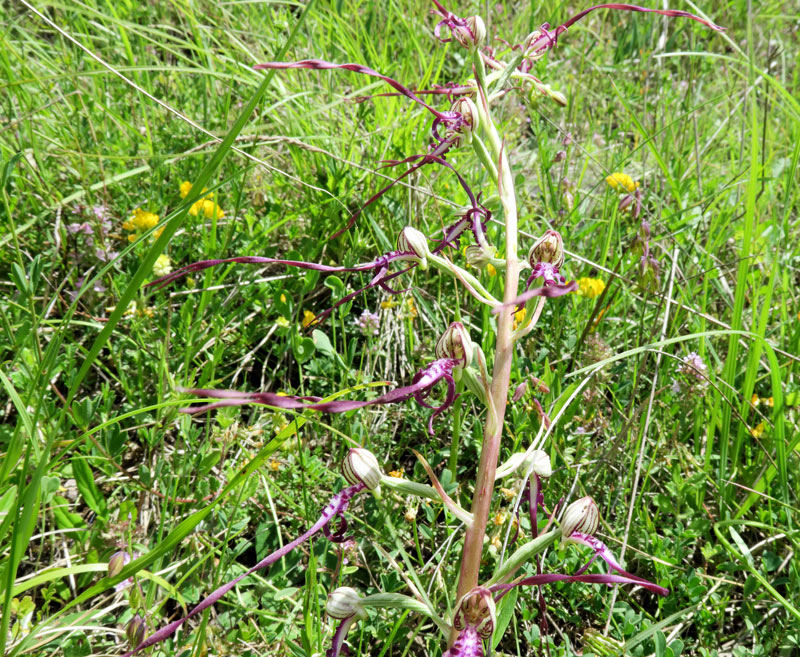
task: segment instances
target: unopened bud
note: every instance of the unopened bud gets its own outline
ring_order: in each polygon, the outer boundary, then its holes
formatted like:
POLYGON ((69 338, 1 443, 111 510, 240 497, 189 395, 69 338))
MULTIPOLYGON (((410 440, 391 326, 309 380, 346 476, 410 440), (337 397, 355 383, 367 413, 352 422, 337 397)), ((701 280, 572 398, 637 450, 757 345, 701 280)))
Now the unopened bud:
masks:
POLYGON ((474 345, 465 326, 460 322, 453 322, 442 335, 437 343, 435 350, 435 354, 438 359, 447 358, 461 360, 464 366, 469 365, 472 361, 474 353, 474 345))
POLYGON ((131 647, 135 649, 141 644, 145 637, 146 629, 146 624, 144 619, 137 613, 133 617, 126 626, 125 633, 131 647))
POLYGON ((430 253, 427 237, 420 231, 407 225, 400 233, 398 237, 397 244, 398 250, 413 253, 419 260, 420 268, 427 269, 427 257, 430 253))
POLYGON ((481 47, 484 45, 486 37, 486 28, 481 16, 476 15, 465 18, 466 27, 455 27, 453 30, 453 35, 460 44, 466 48, 481 47))
POLYGON ((516 402, 524 396, 527 391, 528 385, 527 379, 524 381, 515 388, 512 398, 512 402, 516 402))
POLYGON ((108 576, 113 577, 119 574, 123 570, 124 566, 131 562, 131 557, 126 551, 118 551, 111 555, 108 564, 108 576))
POLYGON ((355 615, 362 619, 367 617, 366 611, 361 604, 361 598, 356 590, 350 587, 339 587, 330 593, 326 605, 326 610, 329 616, 336 619, 344 619, 349 618, 355 615))
POLYGON ((574 209, 574 198, 573 194, 569 191, 565 191, 562 196, 562 199, 564 203, 565 208, 570 212, 574 209))
POLYGON ((487 267, 487 265, 491 264, 491 257, 481 246, 475 245, 468 245, 465 250, 465 256, 468 265, 476 268, 482 270, 487 267))
POLYGON ((563 240, 561 236, 557 231, 551 230, 547 230, 544 235, 537 240, 531 248, 528 255, 528 259, 531 267, 535 267, 538 263, 548 263, 553 265, 556 269, 560 269, 563 265, 564 261, 564 255, 563 240))
POLYGON ((557 151, 553 159, 554 162, 558 163, 563 161, 566 157, 566 151, 562 150, 558 150, 560 151, 557 151))
POLYGON ((633 194, 626 194, 619 201, 617 210, 621 213, 629 210, 633 203, 634 199, 633 194))
POLYGON ((342 464, 342 469, 343 475, 348 482, 353 485, 361 482, 368 490, 374 490, 378 488, 383 474, 376 458, 369 450, 362 448, 351 448, 342 464))
POLYGON ((542 450, 534 450, 530 453, 526 452, 518 452, 514 454, 504 463, 497 469, 495 479, 499 479, 515 472, 518 471, 522 474, 530 471, 542 477, 550 477, 552 473, 552 467, 548 454, 542 450))
POLYGON ((474 628, 483 639, 489 639, 493 633, 496 622, 496 610, 492 592, 487 588, 478 586, 462 597, 456 608, 453 621, 453 625, 456 630, 462 631, 468 627, 474 628))
POLYGON ((639 267, 640 278, 639 283, 642 288, 646 290, 653 291, 657 291, 660 281, 660 264, 658 260, 651 255, 644 255, 640 258, 639 267))
POLYGON ((599 522, 599 513, 595 502, 590 496, 586 496, 577 500, 568 506, 565 512, 561 523, 562 537, 568 539, 574 532, 578 532, 592 536, 597 529, 599 522))

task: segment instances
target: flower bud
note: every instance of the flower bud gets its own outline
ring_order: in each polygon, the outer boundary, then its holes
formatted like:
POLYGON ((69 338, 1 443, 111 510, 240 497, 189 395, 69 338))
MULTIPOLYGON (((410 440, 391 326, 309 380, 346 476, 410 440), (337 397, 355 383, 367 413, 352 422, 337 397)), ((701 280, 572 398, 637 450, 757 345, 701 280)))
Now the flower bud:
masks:
POLYGON ((109 558, 108 567, 108 576, 113 577, 119 574, 123 570, 124 566, 131 562, 131 556, 125 551, 117 551, 109 558))
POLYGON ((343 475, 348 482, 353 485, 359 483, 363 483, 366 488, 370 490, 375 490, 379 485, 383 474, 376 458, 369 450, 362 448, 351 448, 342 464, 343 475))
POLYGON ((566 539, 570 537, 574 532, 580 532, 592 536, 597 529, 599 522, 599 513, 595 502, 590 496, 586 496, 577 500, 568 506, 561 522, 562 537, 566 539))
POLYGON ((477 245, 468 245, 464 252, 467 263, 467 265, 482 270, 487 267, 490 263, 491 258, 481 246, 477 245))
POLYGON ((466 26, 453 27, 453 35, 460 44, 466 48, 481 47, 484 45, 486 37, 486 28, 484 22, 480 16, 475 15, 465 18, 466 26))
POLYGON ((518 452, 514 454, 504 463, 497 469, 495 479, 499 479, 517 471, 521 474, 527 473, 529 469, 533 473, 546 478, 551 476, 552 470, 550 459, 547 453, 542 450, 535 450, 529 454, 526 452, 518 452))
POLYGON ((454 615, 453 624, 456 630, 462 631, 468 627, 473 627, 483 639, 491 638, 496 622, 496 609, 492 594, 488 588, 478 586, 462 597, 458 604, 454 615))
POLYGON ((350 587, 339 587, 330 593, 326 605, 326 610, 329 616, 336 619, 344 619, 349 618, 355 615, 362 619, 367 617, 366 611, 361 604, 361 598, 356 590, 350 587))
POLYGON ((559 163, 565 160, 566 158, 566 151, 564 150, 558 150, 554 156, 553 160, 555 163, 559 163))
POLYGON ((134 650, 141 644, 145 637, 146 629, 146 624, 143 618, 137 613, 133 617, 126 626, 125 633, 131 646, 134 650))
POLYGON ((474 345, 467 330, 461 322, 453 322, 442 335, 437 343, 435 350, 435 354, 438 359, 447 358, 461 360, 464 366, 469 365, 472 361, 474 353, 474 345))
POLYGON ((548 263, 554 265, 555 269, 560 269, 563 265, 564 259, 563 239, 558 231, 548 230, 545 234, 536 241, 529 251, 528 258, 531 267, 535 267, 538 263, 548 263))
POLYGON ((398 250, 413 253, 419 260, 420 268, 427 269, 427 257, 430 253, 427 237, 420 231, 407 225, 400 233, 398 237, 397 244, 398 250))

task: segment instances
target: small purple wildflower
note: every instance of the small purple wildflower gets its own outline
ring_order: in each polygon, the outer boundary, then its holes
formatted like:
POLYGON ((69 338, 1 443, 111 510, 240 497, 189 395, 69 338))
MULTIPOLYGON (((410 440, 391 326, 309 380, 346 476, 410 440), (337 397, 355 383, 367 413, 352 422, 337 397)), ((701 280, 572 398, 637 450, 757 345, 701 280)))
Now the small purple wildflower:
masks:
POLYGON ((358 319, 355 320, 355 323, 362 335, 369 336, 376 336, 379 334, 380 320, 380 316, 376 313, 371 313, 368 309, 364 309, 358 319))
POLYGON ((93 230, 91 226, 88 222, 83 222, 81 223, 71 223, 66 226, 68 233, 73 234, 93 235, 93 230))
POLYGON ((684 396, 686 398, 704 397, 708 383, 708 367, 700 356, 695 352, 691 352, 682 358, 677 368, 672 383, 671 389, 675 394, 684 396))

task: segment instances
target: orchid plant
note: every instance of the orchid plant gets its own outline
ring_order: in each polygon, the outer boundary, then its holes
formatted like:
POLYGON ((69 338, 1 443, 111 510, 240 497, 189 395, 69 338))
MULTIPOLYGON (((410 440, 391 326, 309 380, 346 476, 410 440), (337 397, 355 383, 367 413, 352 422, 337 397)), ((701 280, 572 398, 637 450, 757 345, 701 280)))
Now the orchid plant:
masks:
MULTIPOLYGON (((565 260, 562 235, 549 229, 529 247, 527 258, 520 258, 517 195, 508 150, 493 113, 496 102, 508 93, 532 93, 566 105, 566 98, 533 75, 533 63, 555 47, 560 36, 590 12, 602 8, 689 18, 715 30, 722 29, 702 18, 682 11, 653 9, 618 3, 590 6, 553 30, 546 24, 500 54, 486 43, 487 31, 480 16, 463 18, 446 9, 438 0, 432 0, 436 22, 432 33, 443 42, 455 41, 466 50, 469 69, 463 81, 427 90, 414 90, 383 74, 358 64, 336 64, 316 59, 258 64, 255 69, 343 70, 376 78, 432 115, 429 150, 387 165, 408 167, 362 206, 336 236, 353 226, 362 212, 402 179, 425 166, 440 166, 455 176, 470 202, 455 223, 430 237, 409 225, 398 235, 397 249, 360 265, 341 267, 293 260, 245 256, 197 262, 170 273, 153 284, 162 287, 186 275, 224 263, 269 264, 322 272, 360 272, 372 275, 368 285, 340 299, 313 321, 323 322, 336 307, 377 287, 395 295, 394 281, 414 269, 454 278, 478 304, 488 306, 497 319, 494 352, 486 355, 462 322, 453 321, 436 343, 435 358, 406 384, 367 400, 291 396, 270 392, 188 389, 187 394, 212 400, 183 410, 193 414, 228 406, 261 405, 276 409, 338 413, 376 405, 399 404, 412 399, 432 411, 428 424, 429 433, 463 388, 486 413, 479 461, 469 511, 449 496, 424 458, 418 455, 432 486, 385 475, 375 455, 363 448, 351 448, 342 467, 347 486, 335 495, 307 531, 206 597, 185 616, 145 636, 143 617, 136 615, 127 633, 132 645, 126 657, 163 642, 190 619, 214 604, 249 574, 265 568, 320 533, 335 543, 347 539, 348 522, 345 514, 352 499, 366 490, 375 493, 382 487, 440 502, 465 525, 458 578, 448 584, 457 603, 451 615, 433 606, 429 598, 409 583, 409 595, 379 592, 364 596, 351 587, 341 586, 330 593, 326 611, 338 623, 328 655, 334 657, 344 652, 347 631, 373 607, 403 608, 429 617, 441 633, 442 653, 448 657, 484 656, 484 644, 497 630, 495 605, 516 586, 538 586, 539 620, 545 630, 545 601, 541 587, 556 582, 630 584, 664 597, 669 591, 625 570, 606 545, 595 536, 600 516, 593 498, 585 496, 563 508, 545 503, 543 483, 553 472, 540 440, 498 467, 508 400, 512 362, 518 345, 535 330, 545 304, 577 289, 562 273, 565 260), (482 567, 488 523, 496 482, 512 475, 521 479, 514 512, 527 507, 531 537, 519 541, 520 521, 511 542, 520 545, 488 576, 482 567), (493 185, 502 206, 501 244, 493 245, 487 230, 492 214, 447 157, 452 150, 471 148, 493 185), (587 549, 587 563, 573 573, 543 572, 542 554, 558 540, 587 549), (474 274, 453 262, 450 253, 467 241, 466 260, 473 269, 493 267, 504 274, 502 298, 495 298, 474 274), (439 385, 444 384, 444 398, 436 405, 427 401, 439 385), (589 572, 599 557, 607 566, 608 572, 589 572), (525 319, 514 327, 514 314, 525 308, 525 319), (435 107, 442 96, 451 102, 446 110, 435 107)), ((513 394, 512 404, 526 393, 522 385, 513 394)), ((542 410, 543 425, 550 429, 550 421, 542 410)))

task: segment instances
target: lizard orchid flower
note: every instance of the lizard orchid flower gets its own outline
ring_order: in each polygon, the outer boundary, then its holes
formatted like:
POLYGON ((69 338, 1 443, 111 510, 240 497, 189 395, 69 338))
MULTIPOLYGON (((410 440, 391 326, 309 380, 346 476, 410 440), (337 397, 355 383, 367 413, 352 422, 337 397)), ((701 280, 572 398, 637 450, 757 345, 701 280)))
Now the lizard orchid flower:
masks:
POLYGON ((367 614, 361 602, 361 597, 356 590, 350 587, 339 587, 329 594, 326 606, 326 611, 330 617, 341 621, 333 637, 332 647, 326 653, 326 657, 339 657, 344 647, 344 640, 351 626, 358 620, 367 619, 367 614))
POLYGON ((466 48, 471 49, 477 47, 482 47, 486 39, 486 27, 480 16, 471 16, 467 18, 462 18, 445 9, 438 0, 432 0, 436 8, 430 12, 442 18, 434 29, 434 36, 444 43, 449 42, 454 39, 466 48), (451 31, 451 38, 442 38, 441 33, 443 26, 451 31))
MULTIPOLYGON (((346 465, 345 470, 351 467, 356 482, 337 493, 323 510, 318 520, 302 535, 269 555, 245 572, 215 590, 205 598, 184 617, 165 626, 134 646, 134 648, 123 656, 128 657, 144 649, 157 644, 167 639, 188 620, 213 605, 245 578, 256 571, 266 568, 280 559, 321 531, 334 542, 341 542, 347 529, 347 523, 344 515, 352 498, 361 491, 369 488, 367 481, 371 482, 373 478, 370 473, 373 467, 377 465, 377 461, 365 469, 359 466, 360 475, 355 473, 354 465, 346 465), (334 521, 338 521, 338 528, 331 533, 329 527, 334 521)), ((358 459, 365 463, 374 461, 362 453, 367 450, 359 450, 358 459)), ((352 450, 347 459, 353 459, 352 450)))
POLYGON ((492 593, 488 588, 479 586, 474 588, 461 598, 457 606, 453 619, 453 626, 459 633, 456 640, 443 657, 484 657, 482 641, 491 638, 496 624, 496 612, 495 603, 492 593))

